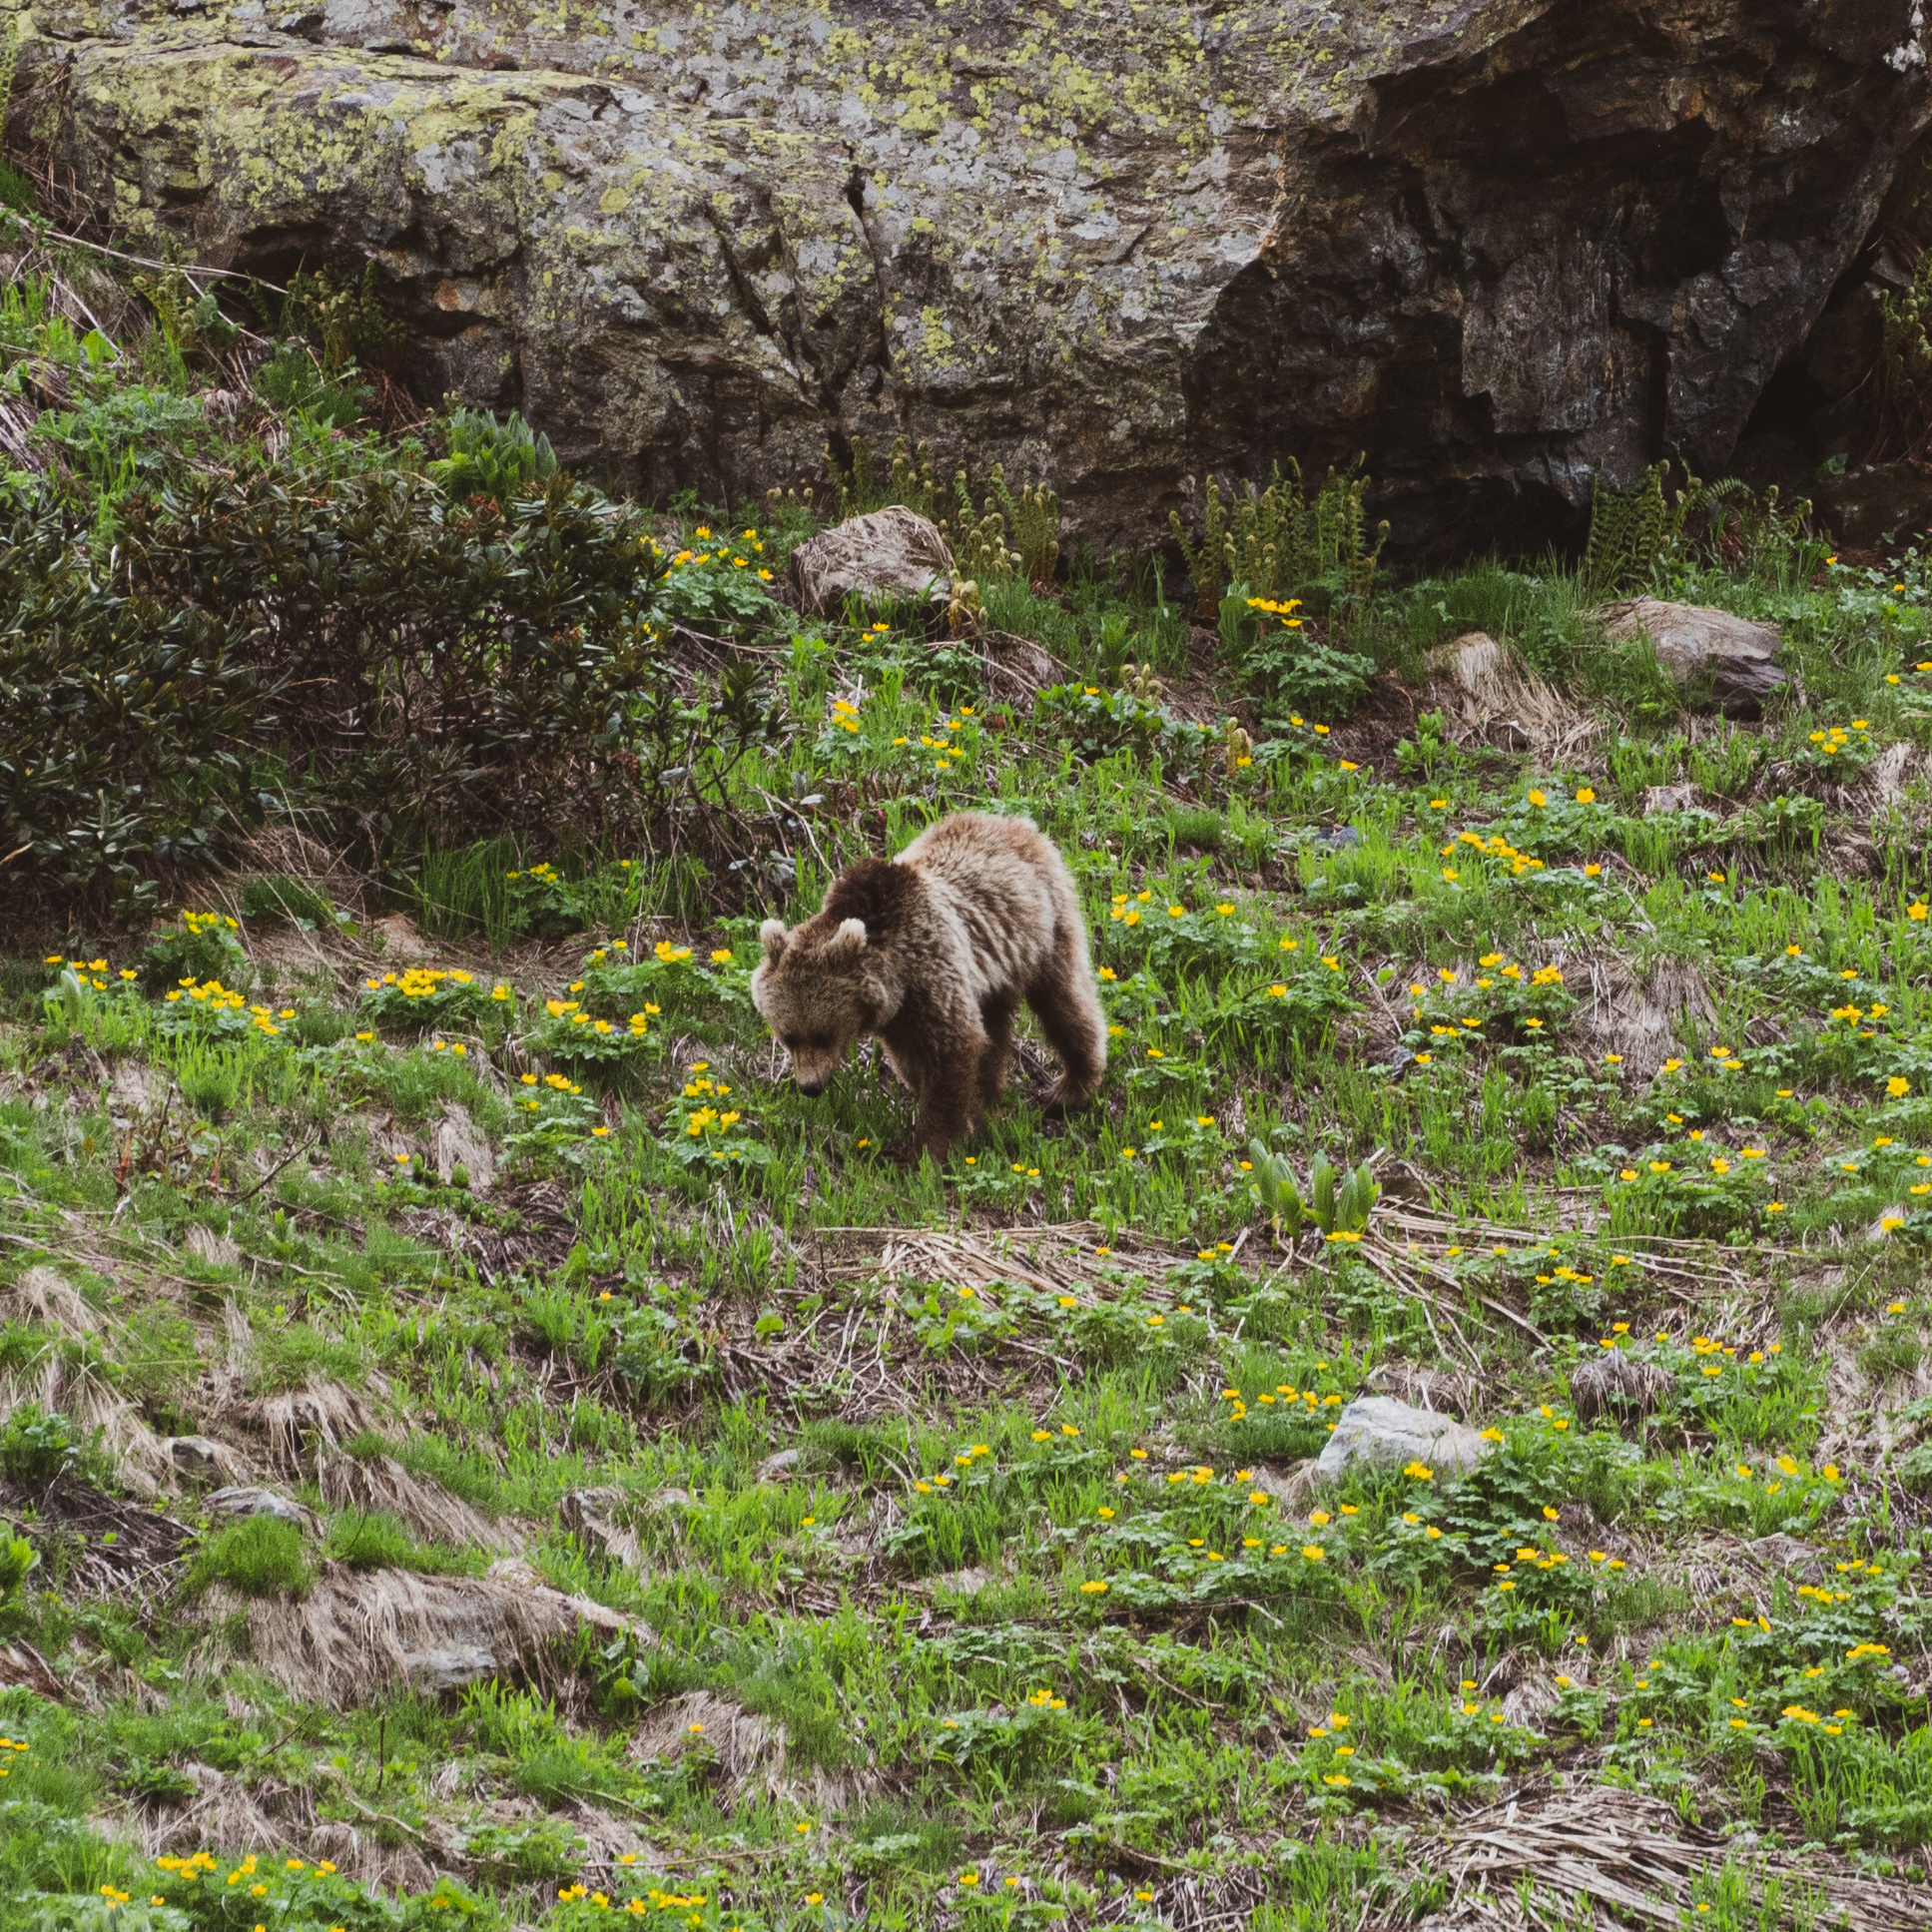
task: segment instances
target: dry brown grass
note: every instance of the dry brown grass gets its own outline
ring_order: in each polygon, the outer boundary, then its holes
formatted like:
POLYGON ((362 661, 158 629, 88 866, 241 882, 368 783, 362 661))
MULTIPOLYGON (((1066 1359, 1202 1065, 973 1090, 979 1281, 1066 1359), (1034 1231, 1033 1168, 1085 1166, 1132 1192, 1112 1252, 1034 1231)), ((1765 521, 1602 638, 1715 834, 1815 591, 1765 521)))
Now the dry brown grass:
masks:
POLYGON ((374 1417, 360 1393, 343 1384, 317 1380, 302 1388, 229 1405, 221 1419, 265 1442, 269 1461, 287 1475, 301 1474, 305 1453, 339 1450, 346 1441, 373 1427, 374 1417))
POLYGON ((894 505, 845 522, 802 543, 793 554, 792 569, 803 607, 810 612, 837 611, 848 595, 885 592, 908 599, 926 595, 934 584, 950 583, 954 569, 954 557, 935 524, 907 508, 894 505))
MULTIPOLYGON (((1580 1017, 1589 1044, 1600 1052, 1620 1053, 1636 1072, 1646 1077, 1676 1051, 1679 1027, 1705 1025, 1716 1017, 1714 1005, 1701 969, 1686 960, 1660 959, 1640 977, 1621 957, 1606 952, 1590 957, 1588 1005, 1580 1017)), ((1567 967, 1571 988, 1584 996, 1581 974, 1567 967)))
POLYGON ((1572 759, 1585 752, 1603 728, 1602 720, 1576 707, 1488 633, 1472 632, 1429 654, 1427 700, 1445 711, 1454 742, 1536 752, 1549 763, 1572 759))
POLYGON ((585 1623, 608 1636, 634 1629, 640 1641, 655 1642, 652 1632, 602 1606, 555 1590, 522 1561, 506 1558, 481 1578, 426 1576, 395 1569, 361 1573, 325 1562, 313 1591, 301 1602, 285 1597, 243 1603, 218 1587, 207 1599, 213 1614, 245 1613, 255 1660, 289 1694, 342 1708, 365 1703, 402 1684, 438 1692, 499 1674, 542 1678, 551 1653, 585 1623))
POLYGON ((699 1749, 715 1758, 721 1771, 726 1802, 734 1807, 748 1798, 780 1798, 789 1805, 830 1812, 852 1803, 874 1780, 862 1774, 791 1764, 784 1728, 730 1700, 702 1690, 676 1697, 644 1714, 633 1734, 629 1752, 634 1761, 675 1761, 699 1749))
POLYGON ((322 1458, 316 1476, 322 1499, 329 1507, 392 1512, 422 1540, 460 1548, 474 1546, 505 1554, 520 1552, 524 1540, 512 1527, 494 1523, 438 1484, 414 1478, 389 1456, 364 1460, 339 1454, 322 1458))
POLYGON ((1794 1857, 1780 1852, 1759 1853, 1682 1822, 1672 1805, 1630 1791, 1596 1785, 1585 1791, 1566 1791, 1531 1799, 1511 1798, 1463 1818, 1451 1833, 1440 1862, 1453 1865, 1454 1896, 1450 1907, 1430 1921, 1442 1931, 1555 1932, 1557 1927, 1681 1926, 1692 1909, 1693 1879, 1737 1862, 1753 1868, 1759 1889, 1771 1877, 1814 1887, 1863 1932, 1923 1932, 1927 1919, 1924 1894, 1904 1885, 1855 1876, 1841 1860, 1810 1846, 1794 1857), (1536 1887, 1527 1906, 1519 1888, 1525 1878, 1536 1887), (1590 1917, 1575 1916, 1580 1903, 1590 1917))

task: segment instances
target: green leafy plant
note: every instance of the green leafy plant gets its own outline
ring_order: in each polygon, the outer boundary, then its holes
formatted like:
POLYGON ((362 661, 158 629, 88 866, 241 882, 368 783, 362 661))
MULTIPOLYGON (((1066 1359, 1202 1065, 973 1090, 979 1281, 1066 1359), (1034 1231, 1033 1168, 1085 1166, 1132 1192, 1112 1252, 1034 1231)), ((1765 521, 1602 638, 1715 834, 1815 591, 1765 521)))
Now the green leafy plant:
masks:
POLYGON ((1058 685, 1042 688, 1035 702, 1040 719, 1091 758, 1128 748, 1143 756, 1158 756, 1169 768, 1184 771, 1196 768, 1216 739, 1214 730, 1174 716, 1162 705, 1160 684, 1148 672, 1136 677, 1131 661, 1123 668, 1121 688, 1107 693, 1094 686, 1058 685))
POLYGON ((1464 753, 1449 739, 1447 716, 1441 709, 1421 711, 1416 719, 1416 738, 1399 740, 1396 750, 1397 769, 1404 774, 1432 778, 1439 773, 1454 771, 1466 762, 1464 753))
POLYGON ((1341 718, 1366 694, 1376 667, 1373 659, 1341 648, 1331 641, 1332 633, 1317 635, 1283 605, 1262 605, 1262 619, 1232 660, 1263 709, 1265 729, 1275 734, 1298 723, 1299 712, 1324 721, 1341 718))
POLYGON ((1255 1203, 1267 1214, 1274 1232, 1294 1247, 1306 1221, 1325 1237, 1337 1235, 1359 1236, 1366 1226, 1381 1189, 1368 1165, 1339 1169, 1319 1150, 1310 1161, 1305 1187, 1299 1181, 1287 1156, 1254 1137, 1249 1144, 1252 1167, 1248 1186, 1255 1203))
POLYGON ((39 1553, 26 1539, 8 1536, 0 1545, 0 1613, 4 1613, 15 1602, 27 1581, 41 1563, 39 1553))
POLYGON ((0 1426, 0 1472, 20 1483, 44 1487, 78 1461, 82 1450, 70 1419, 62 1413, 42 1411, 36 1404, 26 1403, 14 1409, 0 1426))
POLYGON ((1789 510, 1781 509, 1776 484, 1758 495, 1735 477, 1707 484, 1691 474, 1666 503, 1664 487, 1670 464, 1652 464, 1624 489, 1605 489, 1600 471, 1594 476, 1591 523, 1580 581, 1593 596, 1639 589, 1651 584, 1667 561, 1701 554, 1745 569, 1790 556, 1803 540, 1812 508, 1808 499, 1798 499, 1789 510))
POLYGON ((360 421, 371 405, 374 397, 368 386, 355 380, 351 372, 336 380, 324 374, 310 349, 302 345, 283 343, 255 371, 251 379, 258 396, 280 411, 308 417, 323 429, 347 430, 360 421))
POLYGON ((1249 1141, 1251 1160, 1250 1188, 1256 1203, 1268 1217, 1276 1238, 1284 1238, 1291 1247, 1298 1243, 1307 1209, 1292 1164, 1285 1153, 1272 1150, 1257 1138, 1249 1141))
POLYGON ((1329 601, 1360 608, 1369 598, 1390 525, 1380 523, 1373 544, 1367 543, 1364 501, 1370 484, 1360 455, 1345 469, 1331 468, 1312 501, 1306 497, 1300 467, 1291 458, 1286 478, 1277 464, 1265 489, 1237 488, 1230 509, 1211 474, 1204 491, 1203 535, 1198 546, 1190 542, 1178 512, 1170 512, 1170 528, 1182 552, 1202 616, 1214 614, 1228 586, 1242 581, 1263 598, 1278 599, 1292 590, 1320 587, 1329 601))
POLYGON ((240 985, 249 984, 253 969, 242 941, 240 924, 232 915, 183 908, 156 930, 138 963, 144 981, 153 990, 186 983, 219 980, 240 985))
POLYGON ((547 436, 534 432, 514 410, 500 424, 490 411, 457 408, 446 419, 443 427, 449 455, 430 462, 425 471, 454 499, 478 496, 505 502, 525 493, 557 474, 557 460, 547 436))
MULTIPOLYGON (((352 376, 356 367, 394 368, 407 346, 407 330, 390 315, 377 292, 375 264, 366 263, 360 279, 353 281, 322 271, 297 270, 278 306, 282 333, 305 340, 318 355, 323 377, 332 382, 352 376)), ((257 305, 266 315, 274 299, 258 294, 257 305)))

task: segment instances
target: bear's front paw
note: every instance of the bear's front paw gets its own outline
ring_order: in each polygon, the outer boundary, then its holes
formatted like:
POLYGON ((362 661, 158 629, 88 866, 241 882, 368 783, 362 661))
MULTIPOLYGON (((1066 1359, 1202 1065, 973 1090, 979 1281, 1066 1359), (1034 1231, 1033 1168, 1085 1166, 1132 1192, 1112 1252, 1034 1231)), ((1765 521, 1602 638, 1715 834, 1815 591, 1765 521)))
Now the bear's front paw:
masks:
POLYGON ((1063 1121, 1071 1113, 1080 1110, 1086 1103, 1086 1096, 1069 1089, 1064 1079, 1052 1082, 1039 1096, 1038 1103, 1042 1119, 1046 1121, 1063 1121))
POLYGON ((917 1168, 926 1150, 924 1143, 917 1138, 909 1136, 893 1143, 886 1150, 887 1158, 897 1166, 906 1169, 917 1168))

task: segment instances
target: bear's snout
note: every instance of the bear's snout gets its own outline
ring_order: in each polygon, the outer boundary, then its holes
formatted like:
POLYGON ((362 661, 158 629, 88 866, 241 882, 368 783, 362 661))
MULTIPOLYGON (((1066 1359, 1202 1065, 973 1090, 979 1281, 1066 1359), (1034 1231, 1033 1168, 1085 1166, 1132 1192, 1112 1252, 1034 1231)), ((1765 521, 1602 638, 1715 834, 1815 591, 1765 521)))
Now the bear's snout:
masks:
POLYGON ((810 1076, 796 1075, 796 1082, 801 1092, 810 1097, 819 1097, 825 1090, 828 1081, 824 1074, 815 1074, 810 1076))

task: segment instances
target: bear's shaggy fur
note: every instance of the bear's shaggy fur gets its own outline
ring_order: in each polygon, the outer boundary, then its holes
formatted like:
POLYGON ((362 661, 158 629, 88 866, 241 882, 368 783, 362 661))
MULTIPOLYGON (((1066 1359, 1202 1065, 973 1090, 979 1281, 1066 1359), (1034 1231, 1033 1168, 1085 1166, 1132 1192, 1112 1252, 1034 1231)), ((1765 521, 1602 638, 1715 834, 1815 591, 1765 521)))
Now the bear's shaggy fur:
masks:
POLYGON ((1061 1112, 1087 1104, 1098 1088, 1106 1062, 1106 1029, 1087 954, 1087 937, 1071 876, 1053 845, 1023 818, 959 813, 930 828, 894 861, 865 860, 845 870, 833 884, 821 913, 789 932, 774 919, 760 929, 765 958, 752 978, 753 1000, 791 1056, 793 1074, 804 1093, 819 1094, 857 1036, 876 1035, 894 1072, 919 1097, 918 1140, 939 1160, 975 1128, 1007 1080, 1015 1011, 1023 998, 1063 1067, 1048 1111, 1061 1112))

